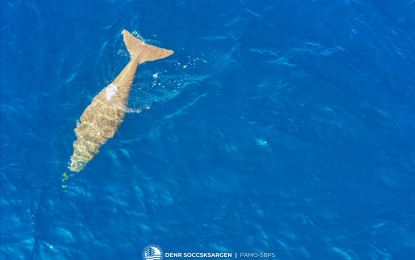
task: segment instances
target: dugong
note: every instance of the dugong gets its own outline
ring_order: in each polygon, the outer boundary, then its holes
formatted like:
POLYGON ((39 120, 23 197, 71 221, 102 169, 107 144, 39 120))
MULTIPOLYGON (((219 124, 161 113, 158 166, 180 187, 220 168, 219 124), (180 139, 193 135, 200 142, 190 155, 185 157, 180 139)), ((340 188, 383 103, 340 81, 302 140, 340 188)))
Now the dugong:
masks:
POLYGON ((93 99, 90 105, 86 108, 81 117, 81 123, 77 122, 77 126, 75 132, 78 140, 74 142, 74 152, 71 157, 70 170, 76 172, 83 170, 88 162, 94 158, 99 152, 100 147, 108 140, 114 137, 123 121, 125 117, 129 94, 133 83, 138 66, 147 61, 152 61, 165 58, 173 54, 173 51, 146 44, 124 29, 122 32, 124 42, 130 54, 130 61, 122 71, 111 84, 106 87, 98 94, 93 99))

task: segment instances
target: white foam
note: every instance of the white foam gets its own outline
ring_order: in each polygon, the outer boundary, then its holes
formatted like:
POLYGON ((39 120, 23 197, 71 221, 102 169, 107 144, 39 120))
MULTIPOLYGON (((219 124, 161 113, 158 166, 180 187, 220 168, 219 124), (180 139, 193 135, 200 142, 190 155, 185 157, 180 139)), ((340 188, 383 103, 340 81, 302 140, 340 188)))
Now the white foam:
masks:
POLYGON ((106 88, 106 96, 107 100, 110 100, 117 94, 114 92, 118 91, 118 86, 114 84, 110 84, 110 86, 106 88))

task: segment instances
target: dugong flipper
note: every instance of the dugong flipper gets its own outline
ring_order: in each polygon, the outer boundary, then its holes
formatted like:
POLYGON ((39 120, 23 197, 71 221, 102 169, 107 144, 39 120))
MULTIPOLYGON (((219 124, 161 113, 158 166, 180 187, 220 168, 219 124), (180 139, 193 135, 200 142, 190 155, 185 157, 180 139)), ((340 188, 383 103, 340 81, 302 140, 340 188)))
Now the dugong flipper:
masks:
POLYGON ((101 91, 93 100, 90 105, 86 108, 81 117, 81 123, 78 122, 75 131, 78 140, 74 142, 74 152, 71 158, 71 163, 69 169, 76 172, 83 170, 87 163, 95 157, 99 152, 100 147, 108 140, 114 137, 123 121, 130 91, 135 77, 136 71, 139 65, 147 61, 152 61, 165 58, 173 54, 173 51, 146 44, 124 29, 122 32, 125 43, 132 59, 112 83, 101 91))

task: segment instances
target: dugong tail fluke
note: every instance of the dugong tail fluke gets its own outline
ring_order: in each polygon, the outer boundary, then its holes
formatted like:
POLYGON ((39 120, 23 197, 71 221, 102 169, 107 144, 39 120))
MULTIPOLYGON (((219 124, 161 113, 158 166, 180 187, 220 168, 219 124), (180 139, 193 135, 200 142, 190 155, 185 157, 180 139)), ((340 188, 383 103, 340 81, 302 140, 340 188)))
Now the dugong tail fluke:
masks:
POLYGON ((87 163, 95 157, 99 152, 100 147, 108 140, 114 137, 123 121, 128 101, 128 97, 135 77, 136 71, 139 65, 147 61, 152 61, 165 58, 173 54, 173 51, 146 44, 124 29, 122 32, 124 41, 131 57, 130 61, 113 82, 96 95, 91 103, 85 110, 81 117, 81 123, 78 122, 75 131, 78 140, 74 142, 74 152, 71 158, 71 163, 69 169, 76 172, 83 170, 87 163))

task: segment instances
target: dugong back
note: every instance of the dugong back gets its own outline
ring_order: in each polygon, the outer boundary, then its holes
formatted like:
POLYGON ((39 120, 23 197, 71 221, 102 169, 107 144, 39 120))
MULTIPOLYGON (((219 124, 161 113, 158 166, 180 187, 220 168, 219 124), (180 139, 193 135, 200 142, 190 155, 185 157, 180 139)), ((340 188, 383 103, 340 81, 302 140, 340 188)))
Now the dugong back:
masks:
POLYGON ((73 145, 74 147, 74 153, 71 159, 70 171, 78 172, 83 170, 87 163, 95 157, 99 152, 100 147, 108 140, 114 137, 123 121, 125 114, 124 110, 120 107, 111 105, 101 101, 98 99, 94 99, 84 112, 81 118, 81 123, 77 123, 77 127, 75 131, 77 138, 73 145))

